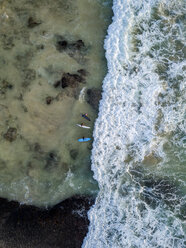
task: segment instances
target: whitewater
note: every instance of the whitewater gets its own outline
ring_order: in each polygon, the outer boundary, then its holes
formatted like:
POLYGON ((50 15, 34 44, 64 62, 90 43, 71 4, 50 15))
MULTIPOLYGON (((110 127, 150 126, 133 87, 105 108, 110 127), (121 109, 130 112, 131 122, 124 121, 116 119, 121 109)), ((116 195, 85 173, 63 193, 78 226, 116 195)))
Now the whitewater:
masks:
POLYGON ((82 247, 87 248, 152 248, 186 247, 186 241, 185 237, 186 229, 185 219, 186 215, 186 181, 185 126, 184 118, 185 110, 185 70, 186 66, 184 54, 185 39, 184 34, 184 20, 185 6, 183 0, 174 0, 170 1, 164 0, 113 0, 113 21, 108 30, 108 34, 105 40, 105 47, 108 66, 108 73, 104 79, 102 99, 100 103, 99 114, 95 124, 93 149, 91 158, 94 177, 98 182, 100 190, 95 203, 89 212, 90 227, 82 247))

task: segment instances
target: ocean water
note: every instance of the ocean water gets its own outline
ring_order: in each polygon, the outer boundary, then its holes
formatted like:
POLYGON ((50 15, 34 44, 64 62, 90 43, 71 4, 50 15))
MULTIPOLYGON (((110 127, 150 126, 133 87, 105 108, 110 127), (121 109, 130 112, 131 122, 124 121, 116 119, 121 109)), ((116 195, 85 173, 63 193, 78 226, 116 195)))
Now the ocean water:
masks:
POLYGON ((91 142, 79 144, 78 139, 84 136, 92 138, 92 133, 94 122, 97 112, 87 101, 87 90, 92 88, 101 89, 101 85, 107 69, 103 46, 104 38, 112 16, 111 1, 95 0, 91 1, 83 0, 47 0, 35 1, 29 0, 0 0, 0 196, 23 203, 41 206, 50 206, 77 194, 97 195, 98 187, 90 167, 90 160, 91 142), (64 73, 78 74, 78 70, 83 70, 85 75, 85 82, 81 83, 75 88, 67 87, 63 89, 59 87, 55 88, 54 84, 61 79, 64 73), (57 45, 59 40, 66 40, 68 48, 59 50, 57 45), (75 125, 82 122, 91 127, 90 129, 79 128, 75 125), (88 113, 91 119, 90 123, 81 117, 81 113, 88 113), (83 48, 78 50, 74 45, 80 39, 83 43, 83 48), (52 100, 50 105, 45 102, 48 97, 52 100))
POLYGON ((166 248, 174 247, 179 248, 186 247, 186 178, 185 129, 185 71, 186 67, 185 58, 185 16, 186 10, 185 2, 181 0, 137 0, 113 0, 113 21, 108 30, 108 34, 105 40, 106 55, 108 66, 108 73, 103 82, 103 93, 99 108, 99 114, 94 127, 94 139, 91 159, 94 176, 98 183, 100 189, 95 204, 89 212, 90 227, 82 247, 87 248, 166 248))

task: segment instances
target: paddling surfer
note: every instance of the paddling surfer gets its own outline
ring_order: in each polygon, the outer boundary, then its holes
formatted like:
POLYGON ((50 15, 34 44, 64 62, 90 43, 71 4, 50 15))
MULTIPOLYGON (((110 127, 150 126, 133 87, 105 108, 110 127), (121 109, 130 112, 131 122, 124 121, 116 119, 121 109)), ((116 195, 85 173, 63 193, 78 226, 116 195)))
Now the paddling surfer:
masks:
POLYGON ((89 121, 90 121, 90 118, 89 118, 87 113, 83 114, 82 113, 82 117, 83 117, 89 121))

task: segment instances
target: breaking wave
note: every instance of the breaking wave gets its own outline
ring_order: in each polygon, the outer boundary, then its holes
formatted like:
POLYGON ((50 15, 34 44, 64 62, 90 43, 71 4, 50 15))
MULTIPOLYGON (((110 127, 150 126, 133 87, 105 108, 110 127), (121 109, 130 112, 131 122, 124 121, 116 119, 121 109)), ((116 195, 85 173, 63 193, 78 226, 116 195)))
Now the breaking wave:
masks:
POLYGON ((185 8, 184 1, 148 0, 143 1, 127 0, 115 0, 113 4, 114 17, 105 41, 106 56, 108 64, 108 73, 103 82, 103 93, 100 105, 98 118, 95 123, 93 148, 92 153, 92 168, 95 178, 98 182, 100 190, 95 204, 89 212, 90 227, 83 244, 83 248, 137 248, 141 247, 146 248, 176 247, 181 248, 186 245, 185 234, 186 201, 185 197, 186 189, 186 171, 185 166, 186 156, 184 152, 185 144, 185 125, 184 121, 185 107, 185 86, 184 81, 186 65, 184 55, 184 18, 185 8))

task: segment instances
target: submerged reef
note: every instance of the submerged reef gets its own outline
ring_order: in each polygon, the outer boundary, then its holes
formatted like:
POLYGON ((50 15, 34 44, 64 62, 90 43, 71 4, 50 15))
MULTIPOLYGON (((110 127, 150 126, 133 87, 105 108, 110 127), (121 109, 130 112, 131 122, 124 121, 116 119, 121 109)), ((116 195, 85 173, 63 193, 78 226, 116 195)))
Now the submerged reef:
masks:
POLYGON ((96 88, 90 88, 92 89, 88 89, 87 92, 87 102, 91 105, 94 110, 98 111, 99 102, 101 99, 101 90, 96 88))
POLYGON ((79 2, 70 0, 40 1, 14 0, 16 1, 0 1, 0 19, 1 23, 0 38, 0 121, 0 196, 12 200, 41 207, 51 206, 69 197, 80 194, 95 195, 98 190, 97 184, 94 180, 90 168, 90 155, 91 143, 79 144, 78 139, 84 136, 91 137, 94 121, 97 115, 97 109, 100 93, 101 83, 107 70, 103 47, 103 42, 108 24, 111 20, 111 8, 99 1, 89 2, 83 0, 79 2), (75 125, 87 121, 81 117, 81 113, 88 113, 92 120, 89 124, 90 129, 85 130, 75 125))
POLYGON ((81 39, 75 40, 71 42, 67 40, 67 39, 60 35, 56 35, 55 39, 56 41, 55 45, 57 50, 60 52, 65 52, 71 57, 78 63, 81 64, 85 64, 86 60, 87 61, 85 57, 87 54, 89 50, 88 46, 86 46, 84 41, 81 39))

